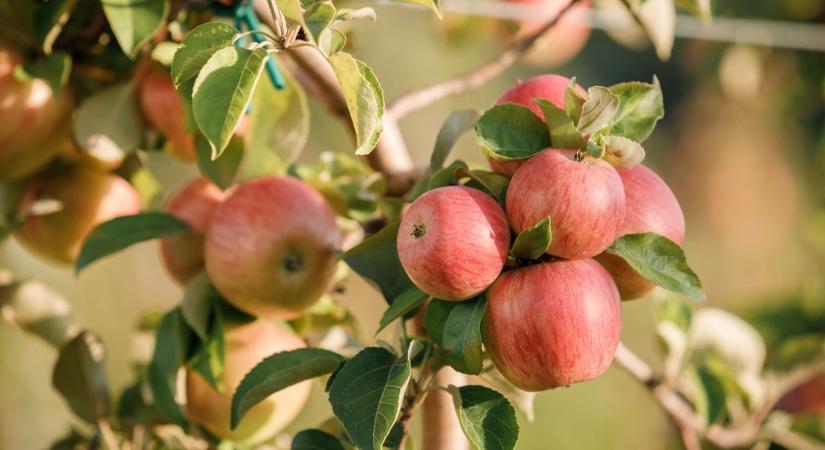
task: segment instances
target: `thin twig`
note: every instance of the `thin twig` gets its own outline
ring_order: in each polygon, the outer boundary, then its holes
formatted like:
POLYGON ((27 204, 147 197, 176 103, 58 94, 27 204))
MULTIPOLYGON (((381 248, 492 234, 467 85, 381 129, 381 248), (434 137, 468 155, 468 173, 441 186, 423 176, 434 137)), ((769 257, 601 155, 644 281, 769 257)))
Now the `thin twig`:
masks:
POLYGON ((532 46, 541 36, 554 27, 563 15, 580 1, 574 0, 567 5, 551 20, 546 23, 540 28, 515 40, 502 52, 486 63, 470 71, 450 79, 422 88, 410 92, 399 97, 388 106, 384 115, 397 120, 413 112, 444 98, 477 89, 515 64, 532 46))
POLYGON ((119 445, 117 439, 107 419, 105 418, 100 418, 97 423, 100 434, 103 441, 107 449, 112 450, 119 450, 119 445))

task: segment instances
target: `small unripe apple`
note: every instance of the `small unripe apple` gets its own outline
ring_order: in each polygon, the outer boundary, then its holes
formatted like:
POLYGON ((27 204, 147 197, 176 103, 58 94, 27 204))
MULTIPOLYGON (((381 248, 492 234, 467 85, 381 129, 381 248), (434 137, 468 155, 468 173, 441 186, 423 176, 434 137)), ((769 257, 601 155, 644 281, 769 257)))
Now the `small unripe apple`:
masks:
POLYGON ((590 258, 604 251, 617 237, 625 218, 626 202, 621 179, 615 169, 605 161, 586 157, 580 162, 569 152, 550 149, 542 151, 525 162, 512 178, 506 196, 506 208, 507 216, 514 230, 519 233, 549 217, 552 231, 552 239, 547 253, 567 259, 590 258))
POLYGON ((404 270, 416 286, 436 298, 456 301, 468 299, 483 291, 493 283, 500 272, 506 259, 510 241, 510 231, 504 211, 494 199, 478 190, 461 186, 447 186, 430 191, 417 198, 403 215, 397 237, 397 251, 404 270))
POLYGON ((219 437, 253 445, 272 438, 295 418, 306 403, 311 390, 311 380, 307 380, 278 391, 251 408, 243 418, 235 430, 230 430, 230 417, 232 396, 245 375, 265 358, 273 354, 306 347, 304 342, 294 334, 270 322, 261 319, 250 323, 229 327, 225 334, 224 372, 222 378, 224 392, 220 393, 213 389, 204 378, 192 369, 187 369, 186 384, 186 414, 189 419, 219 437))
POLYGON ((139 83, 139 101, 142 114, 149 125, 162 133, 169 140, 168 150, 177 157, 192 161, 196 159, 194 134, 187 129, 187 115, 180 97, 168 72, 153 68, 146 73, 139 83))
POLYGON ((295 318, 316 302, 327 288, 335 272, 336 264, 336 252, 341 247, 341 233, 336 223, 334 213, 321 194, 303 182, 290 177, 265 177, 237 186, 216 210, 206 232, 205 264, 210 280, 229 302, 245 312, 258 316, 285 319, 295 318))
MULTIPOLYGON (((630 169, 617 169, 624 186, 627 208, 624 222, 619 235, 650 232, 664 236, 680 245, 683 243, 685 234, 685 219, 677 199, 666 183, 650 169, 642 165, 638 165, 630 169)), ((604 253, 595 257, 611 274, 616 282, 623 300, 639 298, 649 293, 656 286, 635 271, 620 257, 604 253)))
MULTIPOLYGON (((590 27, 587 21, 590 2, 585 0, 579 2, 563 14, 552 28, 544 33, 535 41, 522 60, 529 65, 548 68, 562 65, 573 59, 584 47, 590 35, 590 27)), ((555 18, 572 0, 510 0, 511 2, 525 4, 541 4, 546 13, 546 17, 555 18)), ((522 36, 536 32, 545 25, 546 21, 522 22, 518 36, 522 36)))
POLYGON ((45 166, 57 153, 61 151, 68 136, 72 106, 72 98, 69 90, 65 89, 57 96, 45 81, 38 79, 23 81, 16 77, 15 70, 22 62, 19 56, 7 47, 0 45, 0 125, 0 181, 15 181, 25 178, 45 166))
POLYGON ((792 414, 813 414, 825 416, 825 374, 817 374, 794 388, 785 394, 776 405, 776 409, 792 414))
POLYGON ((622 318, 618 291, 608 272, 592 259, 544 262, 503 273, 488 291, 488 302, 482 326, 483 342, 495 365, 504 376, 519 388, 529 391, 541 391, 593 379, 604 373, 611 364, 620 339, 622 318))
POLYGON ((34 180, 29 184, 18 208, 18 213, 23 217, 28 216, 22 226, 15 231, 16 238, 27 248, 37 254, 59 262, 71 263, 76 260, 86 236, 99 224, 113 218, 139 213, 141 206, 140 197, 136 190, 124 179, 109 173, 86 167, 76 167, 69 172, 54 176, 34 180), (40 200, 56 200, 61 208, 57 211, 40 215, 29 215, 33 205, 40 200))
MULTIPOLYGON (((514 103, 528 108, 544 121, 544 114, 539 105, 535 103, 533 99, 543 99, 550 102, 560 109, 564 109, 565 101, 565 91, 571 79, 560 75, 552 74, 547 74, 534 77, 520 83, 507 91, 497 99, 496 104, 514 103)), ((504 162, 488 158, 491 169, 495 171, 512 177, 516 171, 526 160, 520 160, 504 162)), ((586 91, 576 83, 576 88, 582 95, 587 96, 586 91)))
POLYGON ((204 266, 204 235, 211 219, 216 209, 226 196, 225 192, 206 178, 198 178, 186 186, 168 201, 165 207, 165 211, 188 224, 193 231, 177 234, 161 240, 159 244, 162 257, 165 266, 170 275, 182 284, 186 283, 190 278, 202 270, 204 266))

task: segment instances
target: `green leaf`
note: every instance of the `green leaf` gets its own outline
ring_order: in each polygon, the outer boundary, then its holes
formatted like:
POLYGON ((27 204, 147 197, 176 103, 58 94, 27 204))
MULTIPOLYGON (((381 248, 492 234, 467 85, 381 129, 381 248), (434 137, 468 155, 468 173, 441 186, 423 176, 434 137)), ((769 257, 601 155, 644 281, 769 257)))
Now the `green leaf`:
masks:
POLYGON ((825 334, 817 333, 810 333, 797 336, 791 337, 783 341, 770 353, 766 366, 770 370, 777 372, 789 372, 807 366, 812 366, 818 363, 825 361, 825 334))
POLYGON ((607 88, 600 86, 596 86, 588 89, 588 97, 582 106, 580 115, 576 125, 579 132, 583 135, 588 135, 600 130, 608 125, 618 109, 620 99, 607 88))
POLYGON ((576 78, 572 77, 570 80, 568 85, 565 90, 565 96, 564 109, 566 114, 574 123, 574 125, 578 125, 582 112, 583 105, 586 101, 585 97, 576 87, 576 78))
POLYGON ((613 166, 617 168, 631 168, 641 163, 645 157, 645 150, 640 144, 625 137, 609 135, 601 137, 602 145, 604 151, 603 158, 613 166))
POLYGON ((485 387, 474 385, 459 387, 449 386, 448 390, 452 394, 459 422, 464 433, 477 450, 505 450, 514 449, 518 438, 519 428, 514 410, 506 398, 496 391, 485 387))
POLYGON ((473 127, 480 115, 479 111, 472 109, 453 111, 442 125, 438 133, 432 154, 430 160, 430 171, 434 172, 443 167, 444 162, 447 158, 452 148, 461 136, 467 131, 473 127))
POLYGON ((17 67, 25 78, 35 78, 40 79, 47 83, 56 97, 59 97, 62 93, 62 89, 68 82, 72 66, 72 60, 70 55, 64 52, 56 52, 52 54, 22 65, 17 67))
POLYGON ((104 365, 105 349, 99 337, 88 331, 84 331, 61 348, 52 375, 52 383, 55 388, 65 399, 72 410, 77 416, 90 423, 96 423, 98 418, 104 417, 108 414, 109 406, 109 395, 104 365))
POLYGON ((663 97, 658 79, 654 77, 653 83, 633 82, 622 83, 608 87, 611 92, 619 98, 619 107, 610 124, 604 131, 605 135, 623 136, 636 142, 641 143, 649 137, 655 127, 657 121, 664 116, 663 97))
POLYGON ((74 138, 79 147, 95 159, 107 163, 116 163, 121 161, 141 144, 144 127, 137 107, 134 86, 129 83, 119 83, 95 92, 92 96, 88 97, 75 111, 73 125, 73 132, 74 138))
POLYGON ((231 425, 233 429, 238 425, 246 412, 258 403, 276 392, 302 381, 333 372, 337 368, 343 357, 331 351, 314 348, 305 348, 291 351, 277 353, 268 357, 259 363, 249 372, 245 376, 239 385, 233 396, 231 414, 231 425))
POLYGON ((467 174, 468 166, 463 160, 457 160, 452 162, 449 166, 436 171, 431 175, 426 187, 426 191, 433 190, 442 187, 453 185, 467 174))
POLYGON ((347 40, 345 34, 335 29, 327 28, 320 34, 318 45, 324 55, 330 57, 342 51, 346 45, 347 40))
POLYGON ((705 300, 705 295, 702 289, 701 281, 688 265, 683 250, 671 240, 653 233, 626 234, 617 240, 607 249, 608 253, 616 255, 624 259, 632 268, 649 281, 670 290, 684 294, 694 300, 705 300))
POLYGON ((471 187, 481 190, 497 200, 500 204, 504 205, 507 191, 510 182, 510 178, 505 175, 495 172, 483 170, 472 170, 468 172, 470 179, 465 185, 471 187))
POLYGON ((175 85, 179 88, 184 81, 195 78, 214 53, 221 49, 231 45, 238 31, 230 25, 218 22, 210 22, 198 26, 187 34, 182 41, 181 46, 175 53, 171 68, 171 74, 175 85))
POLYGON ((393 300, 389 307, 382 316, 379 323, 379 327, 375 334, 377 334, 393 321, 422 305, 429 295, 413 285, 393 300))
POLYGON ((448 317, 452 309, 460 302, 455 302, 433 299, 427 306, 424 318, 424 326, 427 333, 433 341, 440 346, 443 346, 444 331, 448 317))
POLYGON ((694 15, 699 17, 705 21, 706 23, 710 21, 712 12, 711 0, 676 0, 676 5, 694 15))
POLYGON ((304 24, 304 17, 302 13, 302 6, 300 0, 274 0, 279 10, 290 23, 303 26, 304 24))
POLYGON ((99 225, 87 236, 76 262, 76 269, 78 273, 85 267, 99 259, 117 252, 133 244, 140 242, 190 230, 187 224, 173 216, 162 212, 145 212, 139 214, 114 218, 99 225))
POLYGON ((304 19, 311 38, 317 42, 321 34, 332 22, 335 18, 336 10, 334 6, 331 2, 324 1, 320 2, 316 2, 309 7, 304 14, 304 19))
POLYGON ((518 410, 526 417, 527 421, 532 423, 534 420, 534 404, 537 393, 525 391, 515 386, 501 374, 499 370, 493 366, 486 369, 479 375, 482 381, 487 385, 503 395, 518 410))
POLYGON ((439 0, 398 0, 399 2, 404 3, 412 4, 422 6, 432 11, 440 20, 442 17, 442 12, 439 4, 439 0))
POLYGON ((341 421, 348 435, 356 446, 364 450, 380 450, 396 420, 401 408, 402 401, 411 373, 411 364, 408 356, 397 357, 384 348, 368 347, 361 351, 338 371, 329 389, 329 400, 334 413, 341 421))
POLYGON ((286 81, 284 89, 277 89, 269 82, 261 83, 255 91, 252 100, 252 107, 246 132, 244 136, 245 148, 245 155, 241 164, 239 175, 240 181, 246 181, 257 177, 279 173, 288 165, 294 162, 304 148, 309 135, 310 125, 310 114, 306 96, 300 84, 286 71, 282 71, 286 81))
POLYGON ((164 24, 169 11, 169 0, 102 0, 103 9, 114 35, 123 51, 133 59, 138 52, 161 28, 164 24))
POLYGON ((542 221, 518 234, 512 248, 511 252, 516 258, 527 259, 537 259, 545 253, 549 247, 552 241, 552 231, 549 217, 545 217, 542 221))
POLYGON ((196 344, 195 349, 188 362, 189 366, 196 370, 218 393, 224 393, 223 379, 225 358, 225 343, 224 322, 222 308, 223 301, 209 285, 209 291, 205 294, 208 305, 206 326, 208 331, 196 344))
POLYGON ((654 297, 653 310, 657 321, 666 321, 671 322, 677 326, 682 331, 687 332, 690 328, 693 317, 693 311, 688 303, 680 299, 664 298, 654 297))
POLYGON ((193 92, 192 103, 195 120, 199 128, 211 145, 213 153, 211 158, 216 159, 227 146, 241 118, 244 113, 262 72, 268 56, 266 49, 259 48, 254 51, 232 46, 228 46, 216 51, 202 68, 195 81, 193 92))
POLYGON ((511 103, 505 103, 493 107, 485 112, 478 120, 475 125, 476 141, 484 153, 491 158, 502 161, 525 159, 549 147, 551 143, 546 124, 529 109, 523 106, 511 103))
POLYGON ((387 302, 391 303, 397 297, 410 288, 413 284, 402 267, 397 252, 396 239, 400 223, 394 222, 340 256, 355 272, 374 283, 379 288, 387 302))
POLYGON ((299 432, 293 438, 291 446, 291 450, 345 450, 343 446, 337 438, 332 435, 317 429, 308 429, 299 432))
POLYGON ((564 149, 578 149, 587 150, 587 145, 585 139, 577 129, 573 121, 567 115, 564 110, 560 109, 551 102, 541 99, 534 99, 534 102, 538 104, 543 111, 546 121, 546 127, 549 133, 553 148, 564 149))
POLYGON ((183 298, 180 306, 183 317, 187 324, 203 342, 207 341, 209 333, 210 318, 212 311, 212 287, 209 279, 205 271, 201 271, 190 279, 184 288, 183 298))
POLYGON ((483 363, 482 352, 481 323, 487 303, 487 297, 482 294, 472 299, 458 302, 452 307, 443 325, 442 344, 447 354, 447 360, 452 367, 458 371, 467 374, 476 375, 481 372, 483 363))
POLYGON ((383 130, 384 98, 382 89, 372 70, 362 62, 345 53, 338 53, 328 58, 330 63, 341 87, 348 108, 355 132, 357 145, 356 155, 365 155, 370 153, 376 145, 383 130))
POLYGON ((178 306, 165 314, 157 329, 154 353, 145 375, 153 398, 153 407, 167 420, 185 428, 186 421, 180 407, 175 398, 177 390, 177 373, 186 360, 188 350, 194 336, 184 320, 181 310, 178 306))
POLYGON ((231 138, 226 148, 218 158, 212 160, 212 149, 208 141, 200 133, 196 137, 196 158, 199 171, 217 186, 224 190, 228 188, 233 184, 244 157, 245 153, 244 142, 242 138, 235 136, 231 138))

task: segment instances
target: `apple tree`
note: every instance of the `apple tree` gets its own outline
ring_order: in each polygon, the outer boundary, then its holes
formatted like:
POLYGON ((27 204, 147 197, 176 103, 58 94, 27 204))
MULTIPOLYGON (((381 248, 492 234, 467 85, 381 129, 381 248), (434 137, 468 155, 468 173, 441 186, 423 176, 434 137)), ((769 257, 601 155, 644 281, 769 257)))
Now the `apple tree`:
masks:
MULTIPOLYGON (((679 432, 685 448, 741 448, 800 438, 793 415, 821 411, 824 383, 822 330, 771 342, 781 350, 768 359, 764 340, 749 323, 723 310, 691 306, 706 296, 684 253, 685 217, 667 182, 645 165, 645 142, 665 112, 658 78, 594 87, 555 73, 519 81, 493 104, 453 112, 433 134, 435 144, 427 166, 413 165, 397 123, 401 118, 440 99, 481 87, 523 57, 538 64, 574 57, 590 30, 569 17, 595 7, 585 0, 559 1, 547 19, 512 24, 504 35, 512 42, 489 62, 454 77, 389 100, 368 64, 349 53, 347 22, 377 18, 371 7, 352 9, 327 0, 50 0, 2 3, 0 41, 0 178, 2 193, 0 231, 43 259, 72 266, 77 273, 135 243, 157 239, 162 263, 184 292, 175 308, 143 317, 135 332, 151 341, 151 352, 135 361, 135 381, 122 392, 111 392, 103 365, 106 350, 100 336, 73 321, 68 301, 39 281, 0 270, 0 304, 5 318, 51 344, 59 352, 51 381, 82 423, 52 448, 217 448, 366 449, 397 448, 505 450, 517 447, 520 420, 532 420, 534 393, 595 379, 616 364, 646 387, 679 432), (621 343, 623 300, 652 302, 665 361, 657 372, 621 343), (295 163, 310 134, 308 96, 319 101, 352 132, 345 152, 326 153, 310 164, 295 163), (364 336, 354 318, 339 302, 347 277, 368 279, 385 301, 378 328, 387 339, 364 336), (313 379, 322 382, 334 415, 291 437, 280 434, 306 404, 313 379), (490 167, 473 167, 450 156, 454 142, 471 132, 490 167), (199 175, 175 193, 165 192, 158 166, 196 166, 199 175), (411 420, 422 414, 422 438, 412 439, 411 420), (671 292, 642 301, 657 286, 671 292)), ((625 11, 649 35, 659 56, 666 59, 673 43, 675 5, 709 20, 709 1, 623 1, 625 11)), ((438 0, 397 0, 425 8, 442 17, 438 0)))

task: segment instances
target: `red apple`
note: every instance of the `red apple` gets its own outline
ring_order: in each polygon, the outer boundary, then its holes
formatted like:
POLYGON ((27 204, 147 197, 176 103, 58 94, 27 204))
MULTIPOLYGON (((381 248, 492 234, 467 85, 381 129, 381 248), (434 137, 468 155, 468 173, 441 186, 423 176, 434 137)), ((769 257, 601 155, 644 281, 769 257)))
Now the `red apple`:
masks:
MULTIPOLYGON (((680 245, 683 243, 685 234, 685 219, 677 199, 666 183, 653 171, 641 164, 631 168, 618 170, 624 186, 627 208, 625 218, 619 236, 627 234, 651 232, 664 236, 680 245)), ((616 282, 623 300, 635 299, 644 296, 654 288, 654 284, 648 281, 634 270, 620 257, 604 253, 595 257, 611 274, 616 282)))
POLYGON ((307 380, 276 392, 250 409, 235 430, 230 430, 230 416, 232 396, 245 375, 265 358, 279 352, 305 348, 304 342, 294 334, 268 321, 258 320, 251 323, 228 328, 225 335, 225 353, 223 381, 224 393, 218 393, 195 371, 187 369, 186 386, 186 415, 193 422, 202 426, 218 437, 253 445, 272 438, 297 416, 305 404, 311 391, 311 380, 307 380))
MULTIPOLYGON (((527 107, 544 121, 544 115, 542 110, 533 100, 537 98, 547 100, 559 108, 564 109, 565 99, 565 91, 570 82, 569 78, 554 74, 547 74, 534 77, 520 83, 506 92, 496 100, 496 104, 513 103, 527 107)), ((488 158, 491 169, 495 171, 512 177, 516 170, 527 160, 521 160, 505 162, 488 158)), ((576 88, 583 95, 587 95, 586 91, 577 84, 576 88)))
MULTIPOLYGON (((522 60, 528 64, 539 67, 553 67, 562 65, 573 59, 584 47, 590 35, 590 27, 587 22, 590 5, 590 1, 581 1, 563 14, 552 28, 540 36, 526 54, 522 60)), ((525 4, 541 4, 547 17, 551 20, 557 16, 563 8, 567 7, 571 0, 509 0, 514 3, 525 4)), ((537 22, 523 22, 517 36, 522 36, 535 33, 546 24, 545 20, 537 22)))
POLYGON ((479 190, 461 186, 448 186, 429 191, 418 198, 403 215, 397 238, 398 255, 404 270, 416 286, 436 298, 457 301, 468 299, 482 292, 493 283, 500 272, 506 259, 510 242, 510 231, 504 212, 497 202, 479 190))
POLYGON ((299 180, 287 177, 265 177, 238 186, 215 211, 206 233, 205 263, 208 274, 215 287, 235 306, 253 315, 286 319, 295 318, 316 302, 327 288, 336 268, 336 251, 341 247, 341 233, 336 224, 334 212, 318 192, 299 180))
POLYGON ((15 181, 25 178, 45 166, 63 147, 68 138, 72 101, 70 92, 66 89, 57 97, 45 82, 39 79, 21 81, 14 74, 15 70, 22 62, 19 56, 5 46, 0 45, 0 124, 0 181, 15 181))
POLYGON ((187 129, 187 115, 182 101, 169 74, 159 69, 154 68, 149 70, 139 83, 139 101, 142 114, 149 125, 162 133, 168 141, 167 149, 173 154, 183 159, 192 161, 196 159, 194 134, 187 129))
POLYGON ((186 222, 194 232, 180 233, 161 240, 159 244, 164 264, 168 272, 180 283, 185 283, 193 276, 204 268, 204 235, 210 220, 216 209, 226 196, 225 192, 205 178, 199 178, 190 183, 169 200, 165 207, 166 212, 186 222))
POLYGON ((546 261, 507 272, 500 276, 488 292, 488 303, 482 326, 483 342, 495 365, 506 378, 522 390, 539 391, 594 379, 604 373, 611 364, 620 339, 622 318, 619 293, 609 274, 593 259, 546 261))
POLYGON ((777 404, 776 409, 792 414, 815 414, 825 416, 825 374, 813 375, 809 380, 808 380, 797 386, 783 396, 777 404))
POLYGON ((588 258, 603 252, 617 237, 625 218, 626 202, 621 179, 616 170, 605 161, 588 157, 577 162, 571 152, 550 149, 541 152, 529 159, 514 175, 507 191, 506 206, 507 215, 514 230, 519 233, 537 224, 547 216, 551 219, 552 241, 546 253, 568 259, 588 258))
POLYGON ((54 176, 34 180, 28 187, 18 208, 18 213, 26 217, 35 201, 43 200, 57 200, 61 207, 59 211, 42 215, 30 215, 15 233, 18 240, 26 247, 37 254, 60 262, 71 263, 76 260, 85 238, 98 224, 120 216, 135 214, 140 211, 141 201, 138 192, 124 179, 106 172, 86 167, 78 167, 69 172, 54 176))

